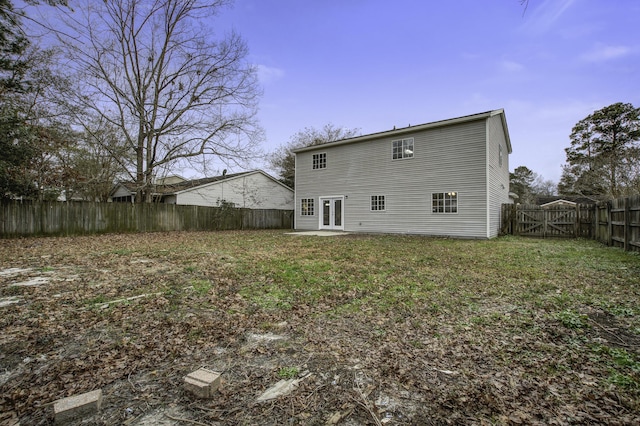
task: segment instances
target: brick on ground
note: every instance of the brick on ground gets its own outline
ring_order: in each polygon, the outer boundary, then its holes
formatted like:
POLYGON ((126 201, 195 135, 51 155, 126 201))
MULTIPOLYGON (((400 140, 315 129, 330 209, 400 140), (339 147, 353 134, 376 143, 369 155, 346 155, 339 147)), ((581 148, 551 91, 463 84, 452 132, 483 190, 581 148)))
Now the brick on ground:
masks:
POLYGON ((102 402, 102 390, 100 389, 93 391, 57 400, 54 404, 54 408, 55 424, 63 424, 72 420, 92 414, 100 410, 102 402))
POLYGON ((185 389, 199 398, 211 398, 214 392, 219 388, 221 381, 221 373, 204 368, 201 368, 185 376, 184 381, 185 389))

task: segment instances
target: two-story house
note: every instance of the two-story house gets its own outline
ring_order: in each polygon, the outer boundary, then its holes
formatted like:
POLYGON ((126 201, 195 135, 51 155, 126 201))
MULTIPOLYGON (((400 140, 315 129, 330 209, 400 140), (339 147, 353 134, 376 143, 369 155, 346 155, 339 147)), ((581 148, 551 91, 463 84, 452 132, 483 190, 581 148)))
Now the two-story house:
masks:
POLYGON ((512 151, 504 110, 500 109, 482 113, 382 132, 304 148, 296 150, 295 197, 295 230, 341 230, 355 232, 403 233, 468 238, 491 238, 499 235, 501 204, 509 202, 509 155, 512 151))

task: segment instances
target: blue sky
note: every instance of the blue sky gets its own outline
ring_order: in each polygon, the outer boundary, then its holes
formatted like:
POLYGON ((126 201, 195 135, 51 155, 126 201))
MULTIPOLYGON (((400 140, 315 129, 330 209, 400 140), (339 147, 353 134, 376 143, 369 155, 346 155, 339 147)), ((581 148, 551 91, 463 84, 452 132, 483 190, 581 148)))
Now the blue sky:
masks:
POLYGON ((266 133, 263 149, 270 152, 304 127, 321 127, 326 124, 355 128, 366 134, 501 108, 505 109, 513 147, 510 163, 511 170, 523 164, 548 179, 558 182, 572 126, 595 110, 616 102, 629 102, 640 108, 640 32, 637 27, 640 16, 640 2, 633 0, 531 0, 525 12, 519 0, 461 0, 451 1, 395 0, 236 0, 234 6, 221 12, 213 23, 223 31, 233 28, 246 40, 250 50, 249 60, 258 66, 264 93, 260 106, 259 120, 266 133))

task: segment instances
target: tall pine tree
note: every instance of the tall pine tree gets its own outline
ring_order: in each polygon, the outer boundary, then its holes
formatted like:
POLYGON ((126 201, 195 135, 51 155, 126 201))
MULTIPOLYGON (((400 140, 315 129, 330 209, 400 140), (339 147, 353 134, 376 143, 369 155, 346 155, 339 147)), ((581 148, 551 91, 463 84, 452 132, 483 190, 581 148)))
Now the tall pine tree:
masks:
POLYGON ((640 190, 637 186, 638 177, 638 163, 640 159, 640 110, 629 103, 616 103, 594 112, 575 125, 570 136, 571 144, 566 150, 567 163, 563 168, 559 189, 563 195, 605 195, 616 198, 631 193, 636 193, 640 190))

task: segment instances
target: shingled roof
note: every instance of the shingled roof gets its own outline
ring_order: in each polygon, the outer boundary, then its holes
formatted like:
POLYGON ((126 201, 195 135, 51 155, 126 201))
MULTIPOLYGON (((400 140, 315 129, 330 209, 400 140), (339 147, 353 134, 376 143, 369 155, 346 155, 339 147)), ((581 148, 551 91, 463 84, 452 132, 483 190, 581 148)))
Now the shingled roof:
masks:
MULTIPOLYGON (((226 174, 218 176, 188 180, 172 184, 160 185, 154 185, 154 194, 161 195, 173 194, 185 190, 228 179, 233 178, 247 174, 253 173, 256 171, 249 171, 247 172, 243 172, 231 174, 226 174)), ((128 181, 126 182, 120 182, 119 185, 123 186, 132 193, 136 193, 137 186, 135 182, 128 181)))

